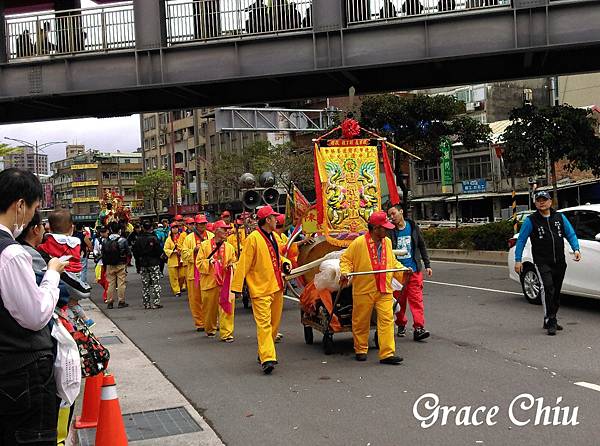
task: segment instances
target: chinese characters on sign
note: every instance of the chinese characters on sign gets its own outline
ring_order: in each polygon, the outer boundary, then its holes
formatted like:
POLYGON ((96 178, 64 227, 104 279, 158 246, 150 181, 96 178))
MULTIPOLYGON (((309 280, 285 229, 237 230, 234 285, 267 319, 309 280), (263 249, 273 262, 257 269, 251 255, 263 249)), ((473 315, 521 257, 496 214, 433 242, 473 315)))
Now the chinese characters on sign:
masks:
POLYGON ((463 193, 468 194, 486 192, 486 179, 476 179, 474 180, 466 180, 462 182, 463 193))
POLYGON ((452 146, 450 140, 446 138, 442 138, 440 145, 440 149, 442 156, 440 160, 441 165, 442 187, 442 193, 453 193, 453 183, 454 179, 453 176, 452 153, 452 146))

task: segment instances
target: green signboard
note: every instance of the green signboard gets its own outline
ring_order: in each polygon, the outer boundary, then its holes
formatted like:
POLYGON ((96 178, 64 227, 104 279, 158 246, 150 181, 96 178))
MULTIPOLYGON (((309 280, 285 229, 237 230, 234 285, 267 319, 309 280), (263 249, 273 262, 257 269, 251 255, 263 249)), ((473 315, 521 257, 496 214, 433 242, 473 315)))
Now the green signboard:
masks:
POLYGON ((442 193, 453 193, 453 184, 454 178, 453 174, 452 151, 452 146, 451 141, 447 138, 442 138, 440 145, 440 149, 442 156, 440 161, 441 165, 442 189, 442 193))

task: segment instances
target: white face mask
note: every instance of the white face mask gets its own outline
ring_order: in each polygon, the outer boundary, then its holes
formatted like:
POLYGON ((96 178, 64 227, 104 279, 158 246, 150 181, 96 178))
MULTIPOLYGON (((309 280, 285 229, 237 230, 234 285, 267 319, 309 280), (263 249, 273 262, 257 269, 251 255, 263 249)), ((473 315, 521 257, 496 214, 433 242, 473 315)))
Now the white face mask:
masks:
POLYGON ((21 223, 21 225, 18 224, 18 207, 16 207, 15 210, 15 222, 13 226, 12 234, 15 239, 19 237, 22 233, 24 229, 25 225, 24 221, 25 219, 25 213, 23 213, 23 217, 21 223))

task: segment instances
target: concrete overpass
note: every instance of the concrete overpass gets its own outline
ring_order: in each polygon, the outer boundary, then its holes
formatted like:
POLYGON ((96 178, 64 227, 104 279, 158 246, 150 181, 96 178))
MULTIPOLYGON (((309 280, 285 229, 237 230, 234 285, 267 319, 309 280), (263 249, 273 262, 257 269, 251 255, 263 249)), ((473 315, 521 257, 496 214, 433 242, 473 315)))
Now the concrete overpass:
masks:
POLYGON ((301 15, 281 13, 270 7, 268 19, 251 9, 252 0, 202 0, 192 1, 139 0, 95 10, 11 16, 0 22, 0 123, 93 116, 113 116, 145 111, 206 106, 272 102, 309 97, 344 95, 352 85, 358 93, 449 85, 600 70, 600 0, 476 0, 420 0, 425 7, 416 11, 400 9, 403 0, 392 0, 399 6, 392 14, 376 8, 386 0, 290 0, 301 15), (33 47, 16 41, 27 28, 33 35, 33 47), (452 2, 452 8, 442 7, 441 1, 452 2), (247 6, 235 9, 234 4, 247 6))

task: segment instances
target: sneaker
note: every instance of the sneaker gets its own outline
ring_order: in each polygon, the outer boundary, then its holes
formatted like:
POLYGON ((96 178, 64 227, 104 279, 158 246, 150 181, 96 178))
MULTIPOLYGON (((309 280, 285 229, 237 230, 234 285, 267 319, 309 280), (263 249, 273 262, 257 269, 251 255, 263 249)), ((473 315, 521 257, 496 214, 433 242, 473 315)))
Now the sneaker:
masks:
POLYGON ((264 374, 269 375, 274 370, 276 362, 274 361, 266 361, 260 365, 264 374))
POLYGON ((406 335, 406 327, 402 325, 400 325, 399 327, 398 325, 397 336, 400 337, 405 337, 406 335))
POLYGON ((210 333, 206 333, 207 337, 210 338, 214 338, 216 335, 216 333, 214 332, 210 333))
POLYGON ((163 308, 163 305, 159 304, 155 304, 152 308, 154 309, 158 309, 163 308))
POLYGON ((107 309, 113 309, 114 307, 112 302, 107 304, 107 309))
POLYGON ((144 309, 150 309, 152 308, 150 304, 144 304, 144 309))
POLYGON ((90 319, 88 319, 84 322, 85 324, 88 328, 89 328, 93 327, 95 324, 94 320, 90 319))
POLYGON ((118 304, 118 308, 125 308, 129 306, 129 304, 125 302, 119 302, 118 304))
POLYGON ((425 339, 429 337, 430 336, 430 332, 429 332, 423 328, 417 328, 414 330, 413 337, 414 341, 420 341, 425 339))
POLYGON ((274 341, 275 343, 279 343, 281 342, 283 338, 283 334, 281 333, 277 333, 277 334, 274 341))
POLYGON ((355 355, 355 359, 360 362, 363 362, 367 360, 367 354, 363 353, 359 353, 355 355))
POLYGON ((205 331, 204 327, 196 327, 196 331, 199 332, 203 332, 205 331))
POLYGON ((234 338, 233 337, 229 337, 222 340, 227 343, 231 343, 234 342, 234 338))
POLYGON ((400 364, 403 360, 403 358, 396 356, 391 356, 380 360, 380 363, 383 364, 396 365, 400 364))
POLYGON ((175 294, 175 296, 176 298, 180 298, 181 297, 181 293, 179 293, 175 294))
MULTIPOLYGON (((556 323, 556 330, 560 331, 563 330, 563 326, 559 325, 561 324, 556 323)), ((547 330, 548 328, 548 322, 546 321, 545 320, 542 328, 547 330)))
POLYGON ((556 319, 549 319, 547 323, 547 334, 551 336, 552 336, 556 335, 557 329, 557 324, 558 326, 556 319))

